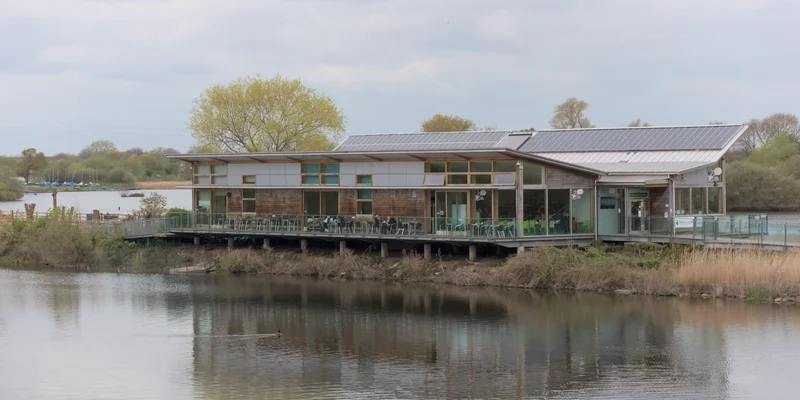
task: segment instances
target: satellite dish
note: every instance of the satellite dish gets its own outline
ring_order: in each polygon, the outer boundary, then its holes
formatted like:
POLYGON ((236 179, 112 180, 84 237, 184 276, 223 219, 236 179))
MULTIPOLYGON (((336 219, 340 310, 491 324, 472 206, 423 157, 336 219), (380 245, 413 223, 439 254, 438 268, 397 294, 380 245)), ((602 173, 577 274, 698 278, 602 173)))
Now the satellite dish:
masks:
POLYGON ((485 196, 487 192, 484 190, 482 190, 479 192, 481 196, 485 196))
POLYGON ((577 188, 576 193, 578 196, 585 194, 584 193, 583 189, 578 189, 577 188))
POLYGON ((713 170, 714 177, 715 176, 720 176, 722 173, 722 169, 719 167, 718 167, 713 170))

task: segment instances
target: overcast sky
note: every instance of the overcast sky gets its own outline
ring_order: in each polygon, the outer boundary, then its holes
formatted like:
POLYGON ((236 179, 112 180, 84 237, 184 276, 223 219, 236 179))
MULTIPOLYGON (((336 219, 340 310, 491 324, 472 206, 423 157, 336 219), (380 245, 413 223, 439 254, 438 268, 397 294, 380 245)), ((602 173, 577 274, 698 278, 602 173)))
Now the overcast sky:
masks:
POLYGON ((331 97, 345 112, 348 134, 418 130, 421 120, 437 112, 457 114, 497 128, 546 128, 554 106, 571 95, 589 102, 588 117, 598 126, 621 126, 638 117, 657 125, 696 124, 716 120, 739 122, 778 111, 800 113, 799 70, 800 2, 793 0, 570 0, 548 1, 524 0, 319 0, 0 0, 0 153, 11 154, 30 146, 47 152, 76 151, 92 140, 111 139, 121 148, 166 146, 186 150, 194 141, 185 127, 192 100, 211 84, 227 82, 241 75, 294 76, 331 97))

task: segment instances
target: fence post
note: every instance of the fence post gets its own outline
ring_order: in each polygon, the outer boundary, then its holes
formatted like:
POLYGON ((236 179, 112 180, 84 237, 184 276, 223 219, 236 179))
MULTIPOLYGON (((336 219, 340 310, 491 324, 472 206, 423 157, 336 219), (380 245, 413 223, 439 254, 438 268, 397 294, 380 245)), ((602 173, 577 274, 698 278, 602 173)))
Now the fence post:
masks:
POLYGON ((693 244, 696 239, 696 231, 697 221, 697 217, 693 217, 693 230, 692 228, 693 236, 692 238, 693 244))
POLYGON ((784 250, 788 250, 788 222, 785 222, 784 225, 784 250))

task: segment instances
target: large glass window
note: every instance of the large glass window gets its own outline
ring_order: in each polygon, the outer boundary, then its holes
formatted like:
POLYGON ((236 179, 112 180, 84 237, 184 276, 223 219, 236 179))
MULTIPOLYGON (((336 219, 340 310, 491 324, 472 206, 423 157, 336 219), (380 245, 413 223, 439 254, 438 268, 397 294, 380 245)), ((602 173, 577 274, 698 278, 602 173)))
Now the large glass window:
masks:
POLYGON ((313 163, 311 164, 301 164, 301 183, 307 185, 339 185, 339 164, 321 164, 313 163))
POLYGON ((357 189, 357 214, 362 215, 372 215, 372 190, 368 189, 357 189))
POLYGON ((539 165, 528 163, 523 163, 523 184, 528 185, 540 185, 544 184, 545 180, 545 168, 539 165))
POLYGON ((547 234, 547 229, 545 205, 546 194, 545 190, 525 190, 523 194, 524 203, 523 210, 524 219, 523 228, 523 235, 530 236, 543 235, 547 234))
POLYGON ((691 201, 690 190, 689 188, 675 188, 675 215, 683 215, 691 213, 690 204, 691 201))
POLYGON ((570 217, 569 213, 570 199, 570 189, 552 189, 548 191, 548 211, 549 215, 548 222, 549 234, 570 234, 570 217))
POLYGON ((500 219, 516 219, 516 190, 498 190, 497 193, 497 217, 500 219))
POLYGON ((589 234, 593 233, 593 217, 594 213, 593 200, 594 198, 592 189, 584 188, 586 189, 574 189, 572 192, 572 211, 571 215, 572 219, 572 234, 589 234))
POLYGON ((211 203, 212 191, 198 191, 196 198, 196 206, 195 211, 198 213, 210 213, 211 209, 211 203))
POLYGON ((516 172, 516 160, 503 160, 501 161, 494 161, 494 172, 516 172))
POLYGON ((692 214, 706 214, 706 195, 705 188, 691 188, 691 206, 692 214))
POLYGON ((428 173, 445 173, 446 171, 446 163, 444 162, 426 162, 425 165, 425 172, 428 173))
POLYGON ((304 191, 304 211, 309 216, 334 216, 339 214, 339 193, 334 191, 304 191))
POLYGON ((242 208, 244 213, 256 213, 256 193, 255 189, 242 189, 242 208))
POLYGON ((492 216, 492 192, 485 190, 471 190, 472 204, 471 216, 473 220, 483 222, 485 222, 480 220, 491 220, 492 216))
POLYGON ((721 187, 707 187, 708 193, 708 213, 713 214, 723 214, 723 203, 722 196, 723 192, 721 187))
POLYGON ((371 186, 372 184, 372 175, 357 175, 356 180, 356 184, 360 186, 371 186))

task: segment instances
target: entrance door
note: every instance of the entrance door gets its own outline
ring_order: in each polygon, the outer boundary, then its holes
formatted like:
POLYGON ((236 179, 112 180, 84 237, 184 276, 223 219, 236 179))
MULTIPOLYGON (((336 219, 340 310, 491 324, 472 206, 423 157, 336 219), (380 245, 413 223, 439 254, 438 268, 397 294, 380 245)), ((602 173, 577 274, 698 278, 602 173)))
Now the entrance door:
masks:
POLYGON ((630 229, 631 233, 643 233, 647 232, 648 209, 647 208, 647 199, 639 199, 635 198, 631 199, 630 229))
POLYGON ((466 232, 468 229, 468 209, 469 205, 468 200, 468 192, 464 191, 457 191, 449 192, 440 191, 431 196, 435 203, 432 209, 436 211, 433 220, 434 224, 433 231, 442 234, 452 232, 466 232))

